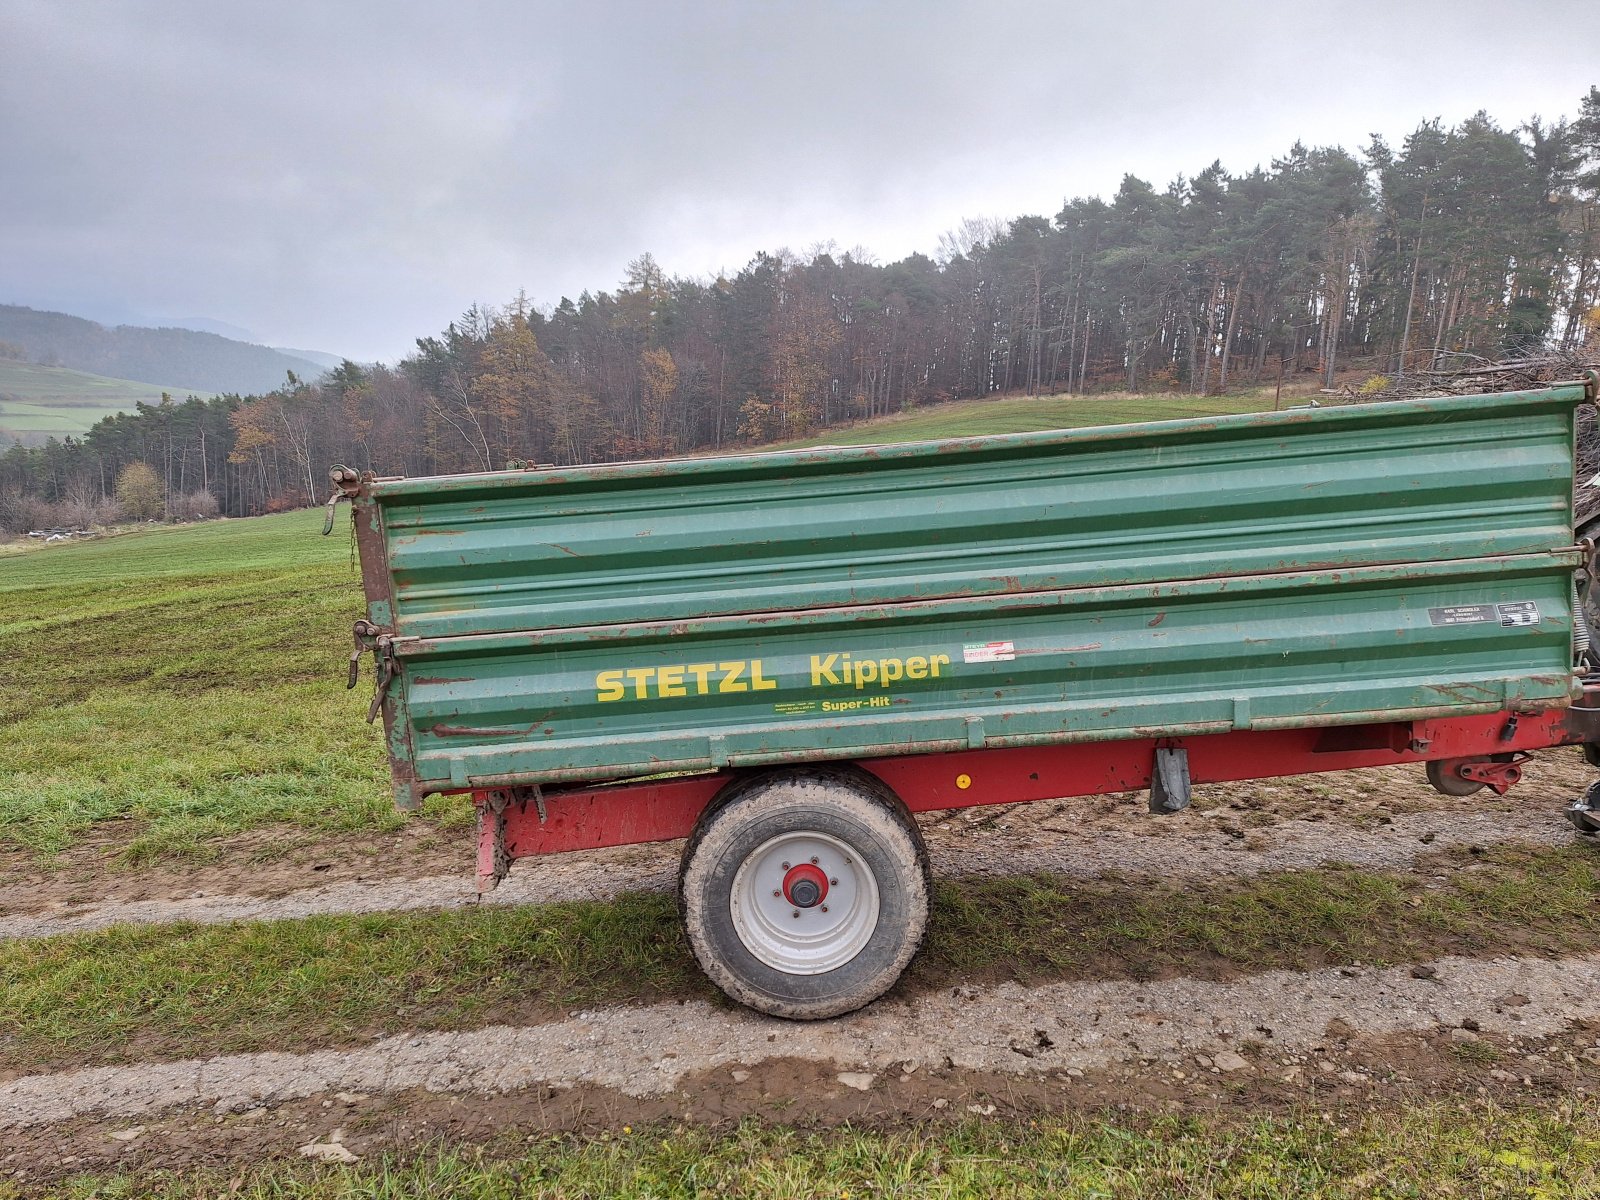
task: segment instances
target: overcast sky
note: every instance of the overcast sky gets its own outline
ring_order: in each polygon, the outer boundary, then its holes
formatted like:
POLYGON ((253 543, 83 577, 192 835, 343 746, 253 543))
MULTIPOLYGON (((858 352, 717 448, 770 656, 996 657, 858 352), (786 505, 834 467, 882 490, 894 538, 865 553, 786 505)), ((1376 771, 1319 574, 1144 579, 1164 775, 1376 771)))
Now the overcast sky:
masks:
POLYGON ((1600 74, 1600 4, 1590 0, 1385 0, 1373 3, 1034 2, 796 3, 545 2, 0 0, 0 301, 76 312, 109 321, 202 316, 241 327, 263 341, 391 362, 473 302, 502 303, 522 287, 537 304, 618 284, 628 261, 649 249, 670 273, 703 276, 739 269, 758 249, 863 246, 885 262, 936 245, 963 217, 1055 214, 1066 196, 1111 193, 1127 170, 1160 184, 1220 157, 1231 171, 1265 163, 1296 140, 1358 149, 1374 131, 1397 141, 1423 117, 1456 121, 1483 107, 1505 124, 1570 114, 1600 74))

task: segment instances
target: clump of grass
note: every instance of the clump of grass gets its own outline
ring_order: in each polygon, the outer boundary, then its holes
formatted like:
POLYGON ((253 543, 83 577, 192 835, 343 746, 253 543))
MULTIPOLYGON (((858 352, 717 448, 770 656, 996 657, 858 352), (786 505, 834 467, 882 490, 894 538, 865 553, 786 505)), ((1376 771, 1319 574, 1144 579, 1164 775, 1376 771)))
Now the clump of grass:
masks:
POLYGON ((0 944, 0 1061, 21 1064, 59 1059, 110 1060, 338 1043, 382 1031, 470 1026, 514 1017, 539 1020, 573 1003, 615 1002, 708 991, 687 955, 673 903, 666 897, 626 896, 616 901, 438 912, 315 916, 306 919, 209 926, 122 926, 91 934, 0 944))
POLYGON ((1453 1043, 1450 1047, 1450 1054, 1463 1063, 1475 1066, 1490 1066, 1501 1060, 1501 1053, 1494 1044, 1480 1039, 1461 1043, 1453 1043))
POLYGON ((1539 851, 1500 846, 1476 861, 1492 863, 1492 869, 1456 873, 1446 888, 1427 888, 1414 875, 1341 869, 1263 874, 1247 881, 1194 887, 1072 880, 1049 876, 961 881, 937 887, 934 938, 913 970, 920 975, 1023 978, 1120 974, 1134 977, 1274 968, 1305 969, 1327 964, 1407 962, 1447 952, 1471 954, 1497 950, 1568 951, 1592 943, 1581 918, 1600 886, 1599 863, 1586 845, 1539 851))

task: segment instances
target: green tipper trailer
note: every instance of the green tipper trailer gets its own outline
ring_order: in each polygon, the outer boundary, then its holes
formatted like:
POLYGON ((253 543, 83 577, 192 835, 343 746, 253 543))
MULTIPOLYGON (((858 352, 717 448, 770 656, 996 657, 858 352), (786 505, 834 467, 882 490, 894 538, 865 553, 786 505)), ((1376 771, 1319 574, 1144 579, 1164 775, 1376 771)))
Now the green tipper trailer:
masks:
MULTIPOLYGON (((336 467, 336 498, 351 498, 369 612, 356 626, 350 679, 371 652, 398 804, 411 807, 433 792, 471 792, 479 807, 479 887, 494 887, 518 856, 687 836, 680 892, 691 944, 707 974, 739 1001, 794 1018, 836 1015, 874 999, 894 982, 919 945, 927 921, 927 862, 911 812, 1149 787, 1155 811, 1182 809, 1193 783, 1415 761, 1450 795, 1512 786, 1529 749, 1600 738, 1580 596, 1593 550, 1573 537, 1575 411, 1597 388, 1588 380, 1528 391, 943 441, 393 480, 336 467)), ((1583 833, 1600 824, 1586 797, 1568 813, 1583 833)))

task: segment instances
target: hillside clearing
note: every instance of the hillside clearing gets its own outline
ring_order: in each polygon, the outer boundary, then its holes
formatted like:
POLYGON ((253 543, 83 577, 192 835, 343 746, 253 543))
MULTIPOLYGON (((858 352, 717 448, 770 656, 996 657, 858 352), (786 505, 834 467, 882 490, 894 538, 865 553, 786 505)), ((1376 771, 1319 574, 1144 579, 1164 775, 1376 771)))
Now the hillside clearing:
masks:
MULTIPOLYGON (((829 428, 813 436, 776 443, 770 449, 792 449, 829 445, 853 445, 965 436, 975 436, 1213 416, 1273 409, 1274 389, 1269 387, 1217 396, 1112 393, 1084 395, 1018 396, 972 399, 931 406, 874 420, 829 428)), ((1283 405, 1305 404, 1306 397, 1285 392, 1283 405)))
POLYGON ((159 404, 164 391, 178 401, 191 395, 210 396, 190 390, 112 378, 64 368, 0 359, 0 440, 10 438, 25 444, 37 444, 49 437, 79 436, 87 432, 97 421, 120 412, 131 411, 138 403, 159 404))

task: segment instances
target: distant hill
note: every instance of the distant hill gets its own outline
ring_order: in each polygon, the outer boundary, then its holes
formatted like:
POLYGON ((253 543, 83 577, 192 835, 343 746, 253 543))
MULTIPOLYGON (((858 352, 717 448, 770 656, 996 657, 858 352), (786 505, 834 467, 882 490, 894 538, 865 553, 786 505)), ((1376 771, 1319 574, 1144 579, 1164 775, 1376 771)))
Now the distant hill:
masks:
POLYGON ((291 371, 302 379, 316 379, 326 369, 315 361, 262 346, 233 340, 211 333, 168 327, 105 326, 66 314, 36 310, 22 306, 0 305, 0 341, 20 347, 28 360, 41 365, 64 367, 98 376, 200 392, 261 393, 280 386, 291 371))
POLYGON ((306 360, 330 371, 339 367, 345 359, 340 356, 319 351, 284 347, 271 347, 282 354, 306 360))
POLYGON ((194 390, 98 376, 59 367, 47 367, 0 358, 0 452, 14 442, 30 445, 41 444, 50 437, 62 438, 84 434, 98 420, 122 411, 131 411, 138 402, 157 404, 164 390, 180 401, 190 394, 205 394, 194 390))
POLYGON ((261 344, 253 332, 242 327, 211 318, 186 316, 182 317, 164 317, 157 319, 142 318, 118 321, 117 324, 154 328, 176 328, 216 334, 225 338, 246 343, 261 344))

